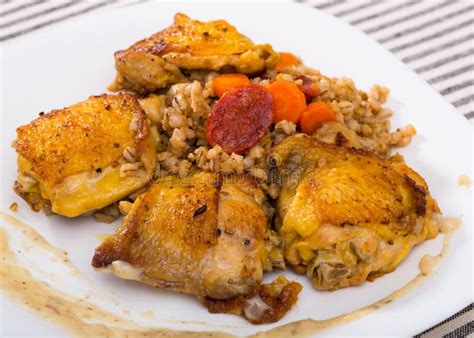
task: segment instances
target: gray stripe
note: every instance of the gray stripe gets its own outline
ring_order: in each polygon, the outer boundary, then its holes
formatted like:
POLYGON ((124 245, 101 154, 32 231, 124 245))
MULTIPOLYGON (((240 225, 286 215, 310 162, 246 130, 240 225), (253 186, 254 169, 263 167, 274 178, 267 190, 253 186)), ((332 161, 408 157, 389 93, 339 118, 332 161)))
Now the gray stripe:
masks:
POLYGON ((334 1, 329 1, 329 2, 313 6, 319 9, 324 9, 328 8, 341 4, 345 2, 345 0, 332 0, 334 1))
POLYGON ((131 3, 127 3, 121 6, 121 8, 135 5, 147 2, 150 0, 135 0, 137 1, 133 3, 129 2, 131 3))
POLYGON ((456 60, 469 56, 474 52, 474 48, 471 48, 467 50, 450 56, 446 58, 439 60, 424 66, 415 69, 415 72, 421 73, 441 66, 456 60))
POLYGON ((16 37, 20 36, 26 33, 31 32, 44 27, 79 15, 89 12, 93 10, 110 4, 118 0, 109 0, 106 2, 99 3, 95 5, 85 8, 80 11, 69 14, 68 15, 51 20, 38 24, 32 27, 27 28, 10 34, 4 36, 0 36, 0 41, 5 41, 10 39, 16 37))
POLYGON ((431 84, 432 84, 446 80, 453 77, 457 76, 466 72, 474 69, 474 64, 472 64, 467 66, 459 68, 449 72, 439 75, 427 81, 431 84))
POLYGON ((31 2, 15 7, 10 9, 6 11, 0 12, 0 17, 3 17, 8 15, 30 7, 38 5, 45 2, 45 0, 38 0, 36 1, 31 2))
POLYGON ((455 107, 459 107, 467 104, 473 101, 474 99, 474 94, 470 94, 472 95, 467 96, 452 102, 452 103, 455 107))
POLYGON ((417 46, 422 43, 438 38, 455 31, 465 27, 468 26, 472 25, 474 23, 474 19, 469 19, 469 20, 462 22, 458 24, 439 31, 435 33, 431 34, 401 45, 395 47, 390 49, 390 51, 394 53, 414 46, 417 46))
POLYGON ((470 305, 455 314, 442 322, 427 330, 415 336, 415 338, 419 338, 424 336, 426 334, 429 338, 429 334, 433 334, 433 333, 436 329, 441 327, 453 320, 471 311, 473 307, 473 303, 470 304, 470 305))
POLYGON ((334 13, 333 15, 336 16, 342 16, 353 13, 372 6, 378 3, 380 3, 380 1, 376 0, 371 0, 370 2, 360 5, 334 13))
POLYGON ((429 13, 431 14, 432 12, 440 9, 455 2, 456 1, 449 1, 445 2, 442 2, 442 3, 419 11, 400 18, 395 19, 384 23, 372 28, 365 30, 366 33, 371 34, 369 33, 374 33, 397 24, 416 18, 420 16, 426 16, 428 12, 429 13))
POLYGON ((7 4, 8 3, 12 1, 10 0, 0 0, 0 5, 7 4))
POLYGON ((466 114, 464 115, 469 119, 474 118, 474 111, 471 111, 466 114))
POLYGON ((43 15, 51 13, 56 11, 62 9, 69 7, 76 4, 80 3, 82 1, 71 1, 73 2, 68 2, 63 4, 59 6, 49 8, 46 10, 40 12, 34 13, 30 15, 13 20, 0 25, 0 28, 6 28, 13 25, 32 19, 39 17, 43 15))
POLYGON ((466 337, 474 332, 474 321, 472 321, 466 324, 443 336, 443 338, 453 338, 466 337))
POLYGON ((442 90, 440 90, 440 93, 443 95, 447 95, 455 92, 462 89, 473 85, 474 84, 474 80, 470 79, 470 80, 465 81, 446 88, 442 90))
POLYGON ((398 10, 412 6, 418 3, 418 2, 413 1, 409 1, 387 9, 384 9, 371 15, 351 21, 349 22, 354 25, 355 25, 380 17, 384 16, 388 14, 389 15, 398 10))
POLYGON ((474 37, 474 33, 471 33, 458 39, 453 40, 449 41, 448 42, 441 45, 424 50, 416 53, 410 56, 408 56, 402 59, 403 62, 407 63, 420 59, 424 57, 443 50, 447 48, 455 46, 464 42, 469 41, 474 37))
POLYGON ((451 13, 444 15, 443 16, 416 26, 406 29, 390 35, 384 38, 378 39, 379 43, 384 43, 415 32, 419 31, 432 25, 446 21, 448 19, 470 12, 474 7, 473 5, 471 5, 451 13))

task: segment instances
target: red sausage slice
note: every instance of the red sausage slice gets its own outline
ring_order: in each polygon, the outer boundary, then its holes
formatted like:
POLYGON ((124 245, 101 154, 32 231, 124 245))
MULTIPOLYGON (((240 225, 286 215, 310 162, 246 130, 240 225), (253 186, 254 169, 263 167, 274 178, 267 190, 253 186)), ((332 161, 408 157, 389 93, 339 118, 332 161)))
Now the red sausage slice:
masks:
POLYGON ((206 136, 208 141, 211 146, 219 145, 228 153, 235 153, 239 154, 248 150, 258 143, 258 142, 264 135, 272 122, 273 112, 273 97, 263 86, 252 84, 252 85, 240 86, 226 92, 216 104, 210 114, 206 127, 206 136))

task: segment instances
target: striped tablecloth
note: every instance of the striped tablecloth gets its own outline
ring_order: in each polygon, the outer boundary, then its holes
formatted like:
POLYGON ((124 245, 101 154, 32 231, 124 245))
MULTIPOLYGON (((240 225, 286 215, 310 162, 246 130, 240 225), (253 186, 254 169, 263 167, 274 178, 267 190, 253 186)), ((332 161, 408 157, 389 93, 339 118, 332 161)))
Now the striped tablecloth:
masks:
POLYGON ((456 1, 452 0, 442 1, 437 0, 409 1, 393 0, 387 1, 369 0, 353 1, 333 0, 302 0, 301 2, 308 4, 333 15, 356 27, 376 40, 398 57, 430 84, 433 88, 439 92, 473 123, 474 119, 474 1, 470 0, 456 1))
MULTIPOLYGON (((452 103, 462 115, 474 123, 474 0, 452 1, 429 0, 419 1, 393 0, 382 1, 376 0, 299 0, 307 5, 312 6, 344 20, 374 38, 403 61, 452 103)), ((146 0, 102 0, 98 1, 38 0, 27 1, 13 0, 0 0, 0 42, 21 38, 21 36, 68 19, 74 17, 112 8, 136 4, 146 0)), ((471 305, 434 327, 417 336, 421 337, 463 337, 474 333, 474 311, 471 305)))

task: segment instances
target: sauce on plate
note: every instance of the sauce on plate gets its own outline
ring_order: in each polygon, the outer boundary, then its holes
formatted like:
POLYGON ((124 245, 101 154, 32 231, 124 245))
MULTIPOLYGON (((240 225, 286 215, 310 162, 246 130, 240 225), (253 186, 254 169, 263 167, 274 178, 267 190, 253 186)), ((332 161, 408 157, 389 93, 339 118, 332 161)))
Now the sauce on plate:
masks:
MULTIPOLYGON (((9 247, 8 235, 5 229, 0 229, 0 245, 2 257, 0 286, 4 293, 23 304, 42 317, 57 324, 76 335, 101 336, 131 335, 137 337, 167 336, 178 337, 231 337, 233 336, 222 332, 202 332, 180 331, 163 328, 152 328, 138 325, 130 320, 101 309, 97 307, 86 299, 72 297, 58 290, 52 285, 36 279, 21 263, 9 247)), ((425 255, 419 263, 420 273, 403 287, 372 304, 351 312, 325 320, 306 319, 286 324, 264 332, 257 333, 254 337, 295 336, 310 336, 335 326, 348 323, 367 315, 385 305, 406 294, 430 275, 449 248, 449 242, 461 223, 459 219, 444 217, 440 215, 435 215, 434 220, 439 226, 441 232, 445 234, 443 241, 443 247, 437 256, 425 255)), ((67 253, 53 246, 32 228, 7 214, 0 212, 0 217, 5 221, 14 226, 15 231, 19 231, 34 245, 47 250, 56 259, 62 261, 73 275, 79 278, 83 278, 80 272, 67 258, 67 253)), ((145 311, 141 316, 152 318, 154 314, 150 311, 145 311)))

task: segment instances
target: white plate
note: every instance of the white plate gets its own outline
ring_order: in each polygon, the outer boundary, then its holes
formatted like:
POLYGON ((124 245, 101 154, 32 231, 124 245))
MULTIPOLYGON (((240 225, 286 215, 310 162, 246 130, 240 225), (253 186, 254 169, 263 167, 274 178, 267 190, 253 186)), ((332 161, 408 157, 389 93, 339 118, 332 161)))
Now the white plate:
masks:
MULTIPOLYGON (((60 24, 3 44, 2 77, 2 161, 1 170, 2 194, 1 209, 7 212, 11 202, 18 201, 19 209, 15 216, 32 226, 54 245, 67 250, 72 261, 92 282, 94 290, 101 294, 110 293, 130 308, 132 319, 145 321, 134 314, 151 309, 157 318, 151 324, 177 329, 216 330, 244 335, 305 318, 324 319, 353 310, 376 301, 403 285, 416 275, 419 260, 425 253, 438 253, 441 238, 424 243, 415 249, 396 271, 372 283, 331 293, 316 292, 303 277, 304 288, 297 306, 278 323, 256 327, 235 316, 210 314, 192 297, 154 289, 134 282, 124 281, 109 275, 95 273, 90 266, 90 259, 98 242, 96 235, 113 231, 115 225, 98 224, 89 217, 71 221, 58 216, 46 217, 42 213, 34 214, 10 189, 16 175, 16 155, 9 145, 15 137, 15 128, 32 120, 40 112, 62 107, 103 92, 114 76, 113 53, 169 25, 174 14, 179 11, 201 20, 224 18, 256 42, 270 42, 276 50, 289 51, 301 56, 307 64, 319 69, 326 74, 351 77, 359 88, 367 89, 376 82, 391 88, 389 106, 396 111, 393 121, 393 128, 409 123, 416 125, 418 133, 411 145, 402 151, 409 163, 426 178, 445 215, 463 218, 463 225, 455 236, 449 254, 442 260, 438 273, 404 297, 357 321, 328 330, 324 334, 339 335, 413 335, 445 319, 472 301, 472 190, 458 187, 457 178, 463 174, 472 175, 472 128, 464 118, 437 93, 379 45, 351 27, 314 9, 287 3, 258 4, 242 3, 237 4, 151 3, 97 14, 60 24), (178 325, 168 319, 179 319, 185 322, 178 325)), ((14 302, 3 298, 2 335, 21 334, 58 334, 67 332, 36 317, 14 302)))

